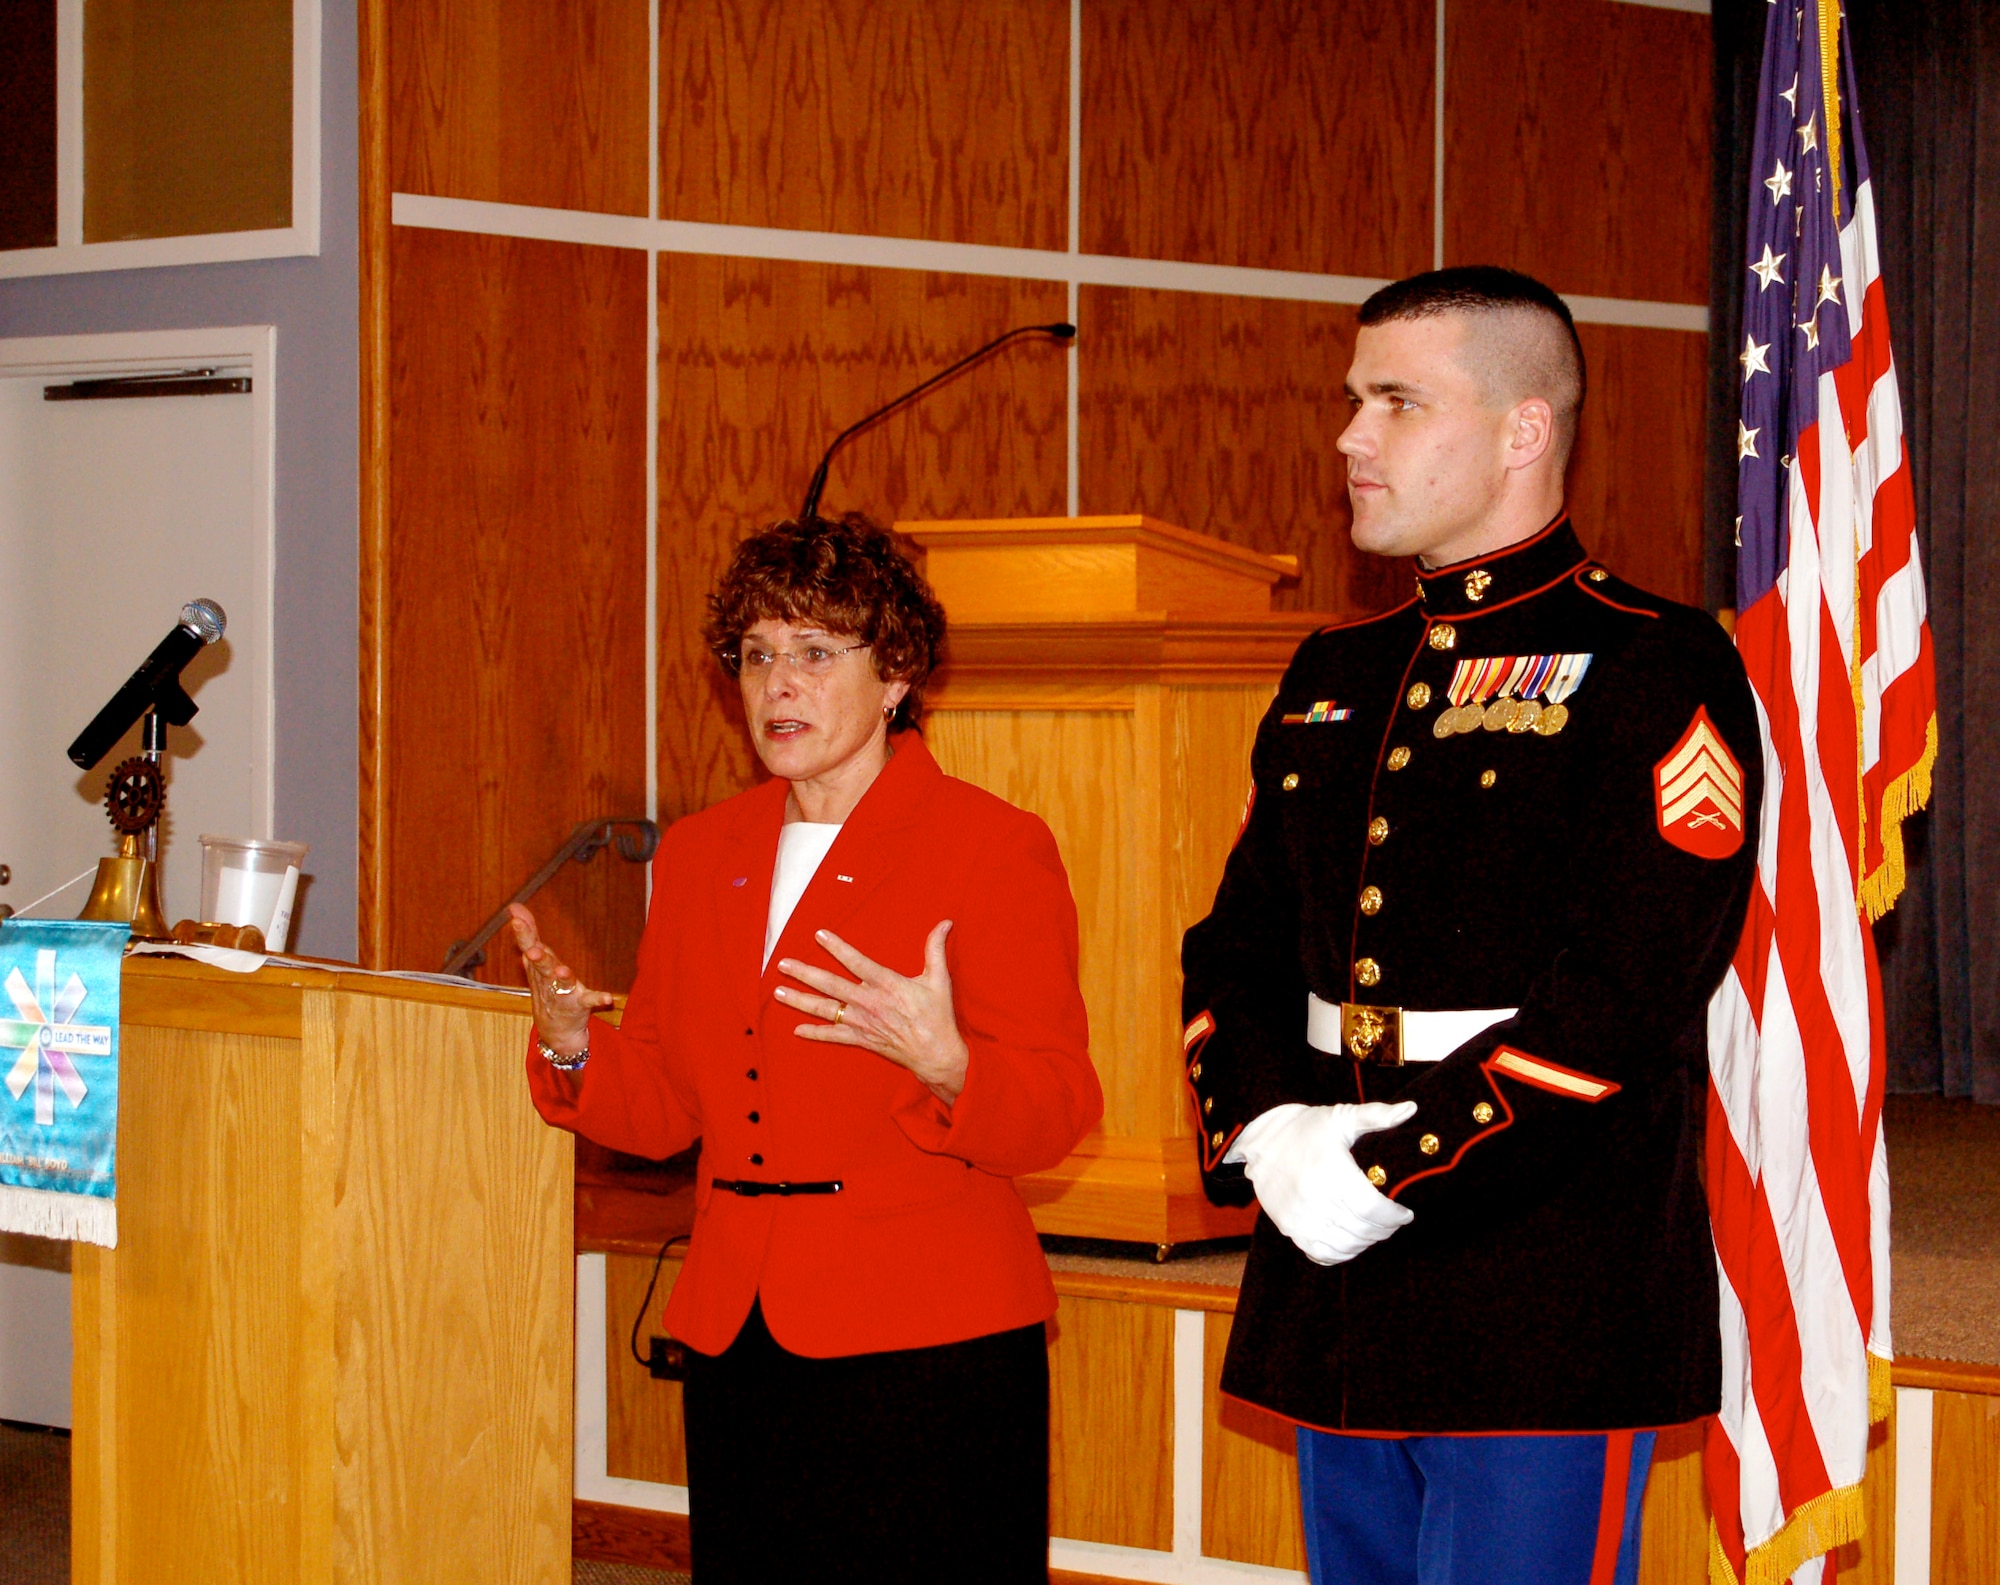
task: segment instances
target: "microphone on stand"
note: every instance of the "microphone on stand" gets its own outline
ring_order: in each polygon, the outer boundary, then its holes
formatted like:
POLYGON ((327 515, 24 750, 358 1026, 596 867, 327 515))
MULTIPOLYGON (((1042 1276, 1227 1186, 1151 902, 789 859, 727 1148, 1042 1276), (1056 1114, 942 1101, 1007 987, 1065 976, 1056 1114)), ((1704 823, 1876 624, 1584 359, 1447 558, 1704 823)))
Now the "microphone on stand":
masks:
POLYGON ((1016 339, 1032 335, 1045 335, 1064 343, 1074 340, 1077 328, 1069 322, 1016 327, 948 366, 851 425, 835 437, 812 476, 798 519, 802 524, 815 514, 826 482, 830 462, 843 444, 852 437, 948 378, 1016 339))
POLYGON ((68 758, 82 770, 94 767, 135 721, 154 708, 167 723, 186 725, 199 709, 179 683, 181 671, 202 648, 222 638, 226 621, 224 610, 213 600, 197 599, 183 606, 178 623, 68 747, 68 758))

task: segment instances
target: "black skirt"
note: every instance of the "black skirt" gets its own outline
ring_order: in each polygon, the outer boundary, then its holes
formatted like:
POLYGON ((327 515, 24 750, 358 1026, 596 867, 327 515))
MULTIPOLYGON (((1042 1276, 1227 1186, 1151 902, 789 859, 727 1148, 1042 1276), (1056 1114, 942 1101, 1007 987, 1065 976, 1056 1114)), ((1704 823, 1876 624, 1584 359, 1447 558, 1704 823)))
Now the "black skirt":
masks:
POLYGON ((823 1359, 798 1356, 779 1347, 755 1304, 738 1337, 720 1357, 688 1351, 684 1396, 693 1572, 696 1585, 810 1585, 951 1580, 969 1585, 1044 1585, 1048 1577, 1048 1376, 1045 1331, 1039 1324, 951 1344, 823 1359))

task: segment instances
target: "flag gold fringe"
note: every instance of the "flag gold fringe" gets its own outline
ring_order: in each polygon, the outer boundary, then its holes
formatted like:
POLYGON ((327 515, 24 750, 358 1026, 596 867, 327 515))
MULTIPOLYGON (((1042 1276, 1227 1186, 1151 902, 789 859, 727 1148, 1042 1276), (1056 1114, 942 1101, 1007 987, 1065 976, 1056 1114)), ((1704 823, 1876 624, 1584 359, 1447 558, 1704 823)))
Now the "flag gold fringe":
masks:
POLYGON ((1889 913, 1906 885, 1905 853, 1901 827, 1904 819, 1928 806, 1938 745, 1938 722, 1934 713, 1926 724, 1925 748, 1917 763, 1888 786, 1883 795, 1881 821, 1882 864, 1862 881, 1859 898, 1871 923, 1889 913))
POLYGON ((1870 1425, 1879 1424, 1888 1418, 1893 1403, 1892 1360, 1870 1352, 1868 1356, 1868 1378, 1870 1425))
POLYGON ((1740 1582, 1721 1546, 1718 1530, 1710 1520, 1709 1585, 1783 1585, 1803 1564, 1863 1535, 1866 1525, 1861 1485, 1857 1484, 1825 1493, 1800 1506, 1779 1532, 1750 1552, 1740 1582))

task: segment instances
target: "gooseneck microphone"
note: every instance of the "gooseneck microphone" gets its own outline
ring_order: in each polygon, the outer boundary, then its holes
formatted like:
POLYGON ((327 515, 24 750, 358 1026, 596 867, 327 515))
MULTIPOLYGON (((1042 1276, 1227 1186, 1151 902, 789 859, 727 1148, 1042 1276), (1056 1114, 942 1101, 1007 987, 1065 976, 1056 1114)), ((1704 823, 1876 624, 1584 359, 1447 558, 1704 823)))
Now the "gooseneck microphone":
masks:
POLYGON ((225 611, 213 600, 197 599, 183 606, 178 623, 68 747, 68 758, 81 769, 90 770, 106 755, 131 725, 152 708, 169 724, 185 726, 199 709, 179 683, 182 670, 202 648, 222 638, 226 623, 225 611))
POLYGON ((1046 335, 1066 344, 1076 336, 1076 327, 1068 322, 1017 327, 998 337, 918 384, 848 427, 835 437, 812 476, 799 516, 802 523, 810 519, 816 511, 826 482, 829 466, 835 454, 852 437, 948 378, 1016 339, 1032 335, 1046 335))

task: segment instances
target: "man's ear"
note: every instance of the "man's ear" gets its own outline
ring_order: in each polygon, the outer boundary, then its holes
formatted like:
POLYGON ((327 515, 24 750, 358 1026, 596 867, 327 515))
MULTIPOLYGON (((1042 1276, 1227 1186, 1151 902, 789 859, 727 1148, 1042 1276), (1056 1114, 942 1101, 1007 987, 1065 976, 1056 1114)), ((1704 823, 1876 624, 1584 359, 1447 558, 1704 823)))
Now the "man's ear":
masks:
POLYGON ((1511 470, 1525 469, 1536 464, 1551 451, 1555 443, 1556 425, 1552 404, 1543 397, 1529 397, 1516 404, 1509 414, 1507 434, 1508 441, 1504 465, 1511 470))

